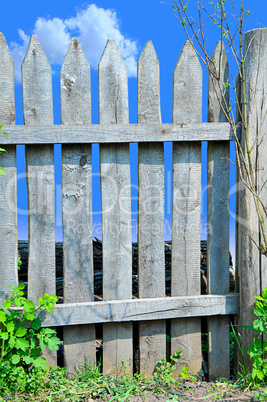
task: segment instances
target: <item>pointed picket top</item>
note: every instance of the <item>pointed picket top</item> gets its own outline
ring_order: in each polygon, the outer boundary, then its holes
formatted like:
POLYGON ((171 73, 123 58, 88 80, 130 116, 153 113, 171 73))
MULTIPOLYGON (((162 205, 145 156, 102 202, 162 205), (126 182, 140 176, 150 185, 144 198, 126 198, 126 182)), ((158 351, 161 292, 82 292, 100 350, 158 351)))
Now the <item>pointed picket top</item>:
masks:
POLYGON ((106 46, 99 63, 99 119, 100 123, 109 123, 127 124, 129 123, 128 100, 128 85, 127 68, 116 43, 115 40, 108 40, 106 46))
MULTIPOLYGON (((209 92, 208 99, 208 122, 225 122, 226 118, 221 108, 217 98, 216 91, 212 82, 211 74, 208 81, 208 94, 209 92)), ((224 44, 220 41, 218 41, 212 56, 212 59, 217 61, 215 62, 217 73, 220 69, 220 79, 221 85, 229 82, 229 67, 228 63, 225 49, 224 44)), ((225 88, 225 97, 227 105, 225 107, 229 104, 229 88, 225 88)), ((218 84, 216 85, 217 91, 219 90, 218 84)))
POLYGON ((183 47, 175 68, 173 76, 173 123, 177 124, 186 123, 196 123, 202 121, 202 68, 196 53, 190 41, 186 41, 183 47))
POLYGON ((0 103, 0 122, 15 125, 15 112, 14 89, 14 63, 6 41, 4 36, 0 31, 0 61, 1 59, 0 68, 0 86, 1 90, 0 103))
POLYGON ((61 98, 61 124, 91 124, 91 88, 90 67, 86 57, 79 43, 76 38, 72 38, 71 42, 62 67, 60 76, 61 98))
POLYGON ((53 124, 53 114, 52 91, 52 82, 51 67, 40 44, 35 35, 32 35, 28 49, 22 65, 22 76, 23 98, 23 102, 24 124, 37 124, 48 125, 53 124))
POLYGON ((159 63, 158 58, 153 45, 152 41, 147 41, 138 61, 137 67, 138 93, 138 123, 152 122, 157 123, 161 123, 160 98, 159 71, 159 63))

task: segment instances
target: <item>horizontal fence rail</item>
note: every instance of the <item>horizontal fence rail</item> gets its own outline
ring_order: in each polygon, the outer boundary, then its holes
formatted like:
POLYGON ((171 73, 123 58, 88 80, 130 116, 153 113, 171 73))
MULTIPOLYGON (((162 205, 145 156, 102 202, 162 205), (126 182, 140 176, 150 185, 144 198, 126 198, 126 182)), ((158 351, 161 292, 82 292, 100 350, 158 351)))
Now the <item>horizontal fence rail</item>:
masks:
MULTIPOLYGON (((238 314, 239 310, 239 293, 234 293, 222 296, 210 295, 179 297, 170 297, 122 300, 76 303, 69 303, 55 306, 53 315, 43 311, 37 314, 40 319, 43 327, 93 324, 100 323, 114 323, 119 322, 165 320, 165 319, 182 318, 197 317, 238 314)), ((14 310, 19 310, 19 308, 14 308, 14 310)))
POLYGON ((147 124, 118 124, 114 126, 102 124, 92 125, 66 126, 62 125, 42 126, 3 126, 2 130, 8 132, 8 136, 0 136, 0 145, 11 144, 15 145, 36 144, 54 144, 105 143, 165 142, 218 141, 234 141, 234 136, 228 123, 209 123, 187 124, 183 123, 181 124, 163 124, 159 125, 147 124))

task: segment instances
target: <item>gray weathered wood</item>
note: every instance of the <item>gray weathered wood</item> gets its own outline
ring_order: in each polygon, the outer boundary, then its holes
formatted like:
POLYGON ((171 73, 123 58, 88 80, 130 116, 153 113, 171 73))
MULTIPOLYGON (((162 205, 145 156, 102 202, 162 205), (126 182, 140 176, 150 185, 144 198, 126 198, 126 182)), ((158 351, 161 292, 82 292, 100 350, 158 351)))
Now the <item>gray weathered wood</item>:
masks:
MULTIPOLYGON (((65 143, 62 147, 62 184, 63 230, 63 245, 64 303, 94 301, 93 269, 92 226, 92 168, 91 145, 86 144, 69 145, 65 143)), ((61 86, 61 124, 68 125, 91 124, 91 92, 90 69, 88 62, 77 40, 72 38, 61 72, 60 82, 61 86)), ((63 329, 64 364, 68 372, 74 372, 76 367, 86 361, 92 365, 96 362, 95 325, 86 325, 82 326, 70 326, 63 329)))
MULTIPOLYGON (((217 142, 208 142, 208 156, 207 199, 208 203, 207 208, 207 227, 209 227, 207 241, 208 261, 208 292, 211 294, 224 294, 229 292, 229 279, 228 275, 229 267, 229 184, 230 164, 229 143, 217 142)), ((229 378, 230 374, 229 328, 229 319, 227 316, 223 318, 219 317, 213 317, 208 320, 209 344, 209 379, 213 380, 219 377, 224 377, 229 378)), ((209 79, 209 92, 208 121, 213 122, 222 122, 227 120, 221 108, 215 92, 215 87, 218 92, 218 84, 214 87, 210 74, 209 79)), ((227 83, 229 79, 229 69, 225 50, 221 42, 218 42, 215 49, 212 57, 216 62, 217 71, 221 71, 220 83, 227 83)), ((229 92, 227 88, 225 94, 227 105, 229 104, 229 92)))
MULTIPOLYGON (((49 294, 55 294, 55 217, 54 194, 54 153, 52 145, 43 145, 41 148, 33 145, 26 148, 26 161, 29 225, 29 250, 28 273, 28 297, 36 303, 39 297, 45 292, 49 294)), ((32 36, 30 42, 22 67, 23 107, 24 125, 53 125, 52 83, 51 68, 45 55, 36 37, 32 36)), ((45 355, 49 365, 57 366, 56 351, 46 350, 45 355)))
MULTIPOLYGON (((139 285, 139 298, 161 297, 165 296, 165 271, 164 248, 164 152, 162 142, 152 144, 139 144, 139 163, 138 168, 139 182, 138 215, 138 263, 139 285)), ((159 62, 152 42, 148 41, 138 61, 138 124, 159 123, 161 119, 159 77, 159 62)), ((152 323, 142 322, 139 325, 140 371, 146 375, 151 376, 159 360, 166 357, 166 325, 164 321, 156 321, 152 323)))
MULTIPOLYGON (((256 185, 262 200, 266 207, 267 193, 267 187, 266 183, 267 177, 266 171, 267 163, 267 123, 266 84, 267 40, 267 28, 251 30, 245 34, 244 47, 244 54, 246 54, 245 64, 246 98, 248 100, 247 109, 247 120, 250 146, 254 145, 251 155, 253 166, 254 176, 256 179, 256 185)), ((239 239, 238 262, 238 267, 240 283, 240 310, 239 323, 242 325, 251 325, 255 317, 253 310, 255 307, 255 296, 259 295, 263 289, 267 286, 267 258, 259 254, 258 246, 260 245, 259 226, 259 222, 253 198, 249 191, 240 183, 239 210, 238 222, 239 230, 238 235, 239 239)), ((241 328, 245 354, 248 347, 252 344, 255 333, 241 328)), ((242 147, 245 151, 245 133, 243 133, 242 140, 242 147)), ((267 228, 267 220, 265 215, 265 225, 267 228)))
MULTIPOLYGON (((173 144, 173 210, 172 233, 172 296, 191 296, 200 294, 199 260, 200 250, 200 224, 201 202, 201 142, 190 143, 178 142, 173 144)), ((191 44, 188 40, 183 47, 174 72, 173 89, 173 123, 177 124, 182 121, 186 123, 201 123, 202 119, 202 70, 197 56, 191 44)), ((184 365, 188 366, 191 374, 196 375, 201 375, 202 363, 201 336, 201 319, 197 317, 190 319, 176 319, 171 321, 171 349, 172 355, 180 349, 183 351, 178 366, 179 372, 184 365)))
POLYGON ((239 310, 239 294, 235 293, 230 293, 226 295, 208 295, 194 296, 172 297, 137 299, 119 300, 98 302, 68 303, 55 306, 53 315, 45 312, 38 313, 43 326, 81 325, 95 323, 109 323, 139 321, 143 322, 144 320, 149 321, 160 320, 179 318, 219 315, 222 316, 230 314, 237 314, 239 310))
MULTIPOLYGON (((100 148, 100 163, 101 185, 103 255, 103 300, 119 300, 132 297, 132 251, 131 228, 130 156, 128 144, 103 144, 100 148)), ((99 119, 101 124, 128 124, 129 120, 128 101, 128 86, 127 71, 124 61, 114 40, 109 40, 99 63, 99 119)), ((123 361, 127 362, 126 369, 127 373, 132 373, 132 357, 133 353, 132 334, 132 323, 123 323, 121 324, 111 324, 103 325, 103 372, 109 374, 123 361)))
POLYGON ((59 125, 42 127, 16 126, 11 127, 3 126, 3 130, 8 131, 9 135, 0 137, 0 144, 52 144, 75 143, 113 143, 154 142, 188 141, 229 141, 234 139, 228 123, 209 123, 187 124, 182 123, 178 124, 156 124, 152 122, 151 124, 144 124, 140 125, 132 124, 119 124, 115 127, 112 125, 99 124, 101 125, 83 125, 66 127, 59 125))
MULTIPOLYGON (((8 296, 10 292, 10 286, 17 286, 18 282, 17 257, 17 205, 16 160, 16 148, 14 145, 4 146, 7 152, 0 153, 0 164, 4 169, 6 175, 0 175, 0 237, 1 241, 0 258, 0 299, 5 300, 8 296)), ((15 124, 14 78, 14 63, 6 42, 4 35, 0 32, 0 87, 1 91, 0 100, 0 122, 5 123, 6 126, 15 124)))

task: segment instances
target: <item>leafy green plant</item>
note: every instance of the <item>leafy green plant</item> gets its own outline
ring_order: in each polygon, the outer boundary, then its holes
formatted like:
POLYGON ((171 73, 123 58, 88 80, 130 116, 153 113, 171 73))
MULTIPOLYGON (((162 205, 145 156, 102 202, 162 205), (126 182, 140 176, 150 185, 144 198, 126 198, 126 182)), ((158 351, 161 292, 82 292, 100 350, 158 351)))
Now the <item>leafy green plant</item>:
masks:
MULTIPOLYGON (((0 175, 2 175, 6 174, 3 169, 4 168, 0 166, 0 175)), ((0 153, 2 152, 6 152, 6 150, 2 148, 0 148, 0 153)), ((8 134, 4 132, 0 132, 0 134, 7 135, 8 135, 8 134)), ((3 125, 3 123, 0 123, 0 131, 3 125)))
POLYGON ((21 259, 22 258, 18 257, 18 270, 20 270, 22 263, 21 259))
MULTIPOLYGON (((264 358, 264 356, 267 352, 267 342, 264 342, 260 339, 254 338, 253 344, 248 348, 248 352, 249 356, 253 359, 253 366, 251 375, 252 379, 255 383, 261 384, 266 382, 267 378, 267 362, 264 358)), ((241 326, 244 328, 259 332, 262 334, 267 334, 267 288, 265 288, 262 293, 262 296, 256 296, 256 307, 253 311, 258 318, 253 321, 253 326, 241 326)))
POLYGON ((171 362, 167 362, 165 359, 160 360, 157 366, 153 375, 153 379, 160 389, 163 385, 169 384, 171 383, 176 384, 178 380, 175 380, 173 376, 173 372, 175 368, 175 364, 178 363, 179 359, 182 355, 182 351, 178 349, 178 352, 175 352, 173 356, 170 357, 171 362))
POLYGON ((41 320, 36 316, 36 312, 42 310, 52 313, 55 304, 58 299, 55 295, 48 295, 46 292, 43 297, 39 297, 38 301, 38 305, 36 305, 25 297, 23 292, 24 286, 22 283, 17 288, 11 286, 12 291, 9 298, 5 302, 0 304, 0 321, 1 325, 0 334, 0 368, 2 373, 3 368, 13 369, 21 366, 25 371, 29 370, 33 367, 37 368, 46 369, 46 360, 39 354, 47 345, 50 350, 58 350, 60 340, 55 336, 55 331, 49 328, 41 328, 41 320), (15 305, 17 308, 11 307, 15 305))

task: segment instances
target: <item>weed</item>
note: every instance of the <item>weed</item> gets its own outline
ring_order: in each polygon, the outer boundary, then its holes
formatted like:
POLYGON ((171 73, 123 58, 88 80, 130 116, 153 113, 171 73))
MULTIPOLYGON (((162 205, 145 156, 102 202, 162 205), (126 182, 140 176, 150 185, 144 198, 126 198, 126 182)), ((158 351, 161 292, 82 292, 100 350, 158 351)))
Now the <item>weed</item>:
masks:
POLYGON ((49 328, 41 328, 41 320, 36 316, 36 312, 44 309, 51 314, 57 297, 53 295, 49 296, 46 292, 43 297, 39 297, 38 306, 24 296, 24 285, 20 284, 17 288, 11 286, 12 291, 9 298, 4 303, 0 302, 0 321, 1 325, 0 334, 0 390, 7 386, 12 390, 14 387, 22 391, 38 389, 40 383, 46 370, 46 360, 39 354, 47 345, 50 350, 57 350, 60 340, 54 336, 55 331, 49 328), (14 304, 17 308, 13 308, 14 304))

